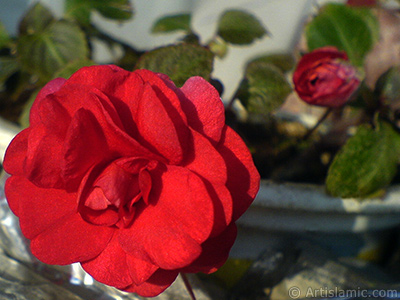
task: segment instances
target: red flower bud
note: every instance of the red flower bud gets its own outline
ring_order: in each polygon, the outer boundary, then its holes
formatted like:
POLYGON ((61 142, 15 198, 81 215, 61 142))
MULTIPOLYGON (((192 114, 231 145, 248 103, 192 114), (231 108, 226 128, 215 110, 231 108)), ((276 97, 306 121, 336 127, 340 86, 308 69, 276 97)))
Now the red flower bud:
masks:
POLYGON ((324 47, 315 50, 303 56, 299 62, 297 68, 294 73, 293 78, 295 89, 301 99, 310 104, 320 106, 331 107, 333 108, 343 106, 349 100, 351 96, 358 87, 360 83, 356 68, 347 62, 348 58, 345 52, 339 51, 333 47, 324 47))
POLYGON ((347 5, 352 6, 354 6, 369 7, 377 5, 377 0, 347 0, 347 5))

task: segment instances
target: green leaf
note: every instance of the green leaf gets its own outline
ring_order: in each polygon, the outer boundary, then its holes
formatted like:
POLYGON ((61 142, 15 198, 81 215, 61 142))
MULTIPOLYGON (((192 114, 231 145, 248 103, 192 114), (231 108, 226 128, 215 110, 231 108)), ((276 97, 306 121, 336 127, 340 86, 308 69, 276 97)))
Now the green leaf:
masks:
POLYGON ((334 196, 346 198, 350 197, 363 198, 375 193, 390 184, 397 170, 397 165, 400 153, 400 134, 394 130, 391 125, 385 122, 380 121, 375 129, 365 125, 361 125, 354 136, 349 139, 335 157, 329 169, 326 184, 327 191, 334 196))
POLYGON ((372 11, 366 8, 354 8, 341 4, 328 4, 322 8, 320 12, 306 27, 306 36, 308 47, 310 51, 327 45, 334 46, 346 52, 351 62, 359 67, 363 65, 365 55, 370 51, 379 37, 379 27, 378 22, 372 11))
POLYGON ((145 54, 140 58, 136 67, 138 69, 148 69, 155 72, 159 72, 167 75, 174 81, 177 86, 182 86, 189 77, 196 76, 200 76, 209 81, 213 66, 213 59, 214 57, 211 51, 203 47, 191 44, 180 44, 178 45, 169 46, 156 49, 145 54))
POLYGON ((374 93, 377 99, 384 100, 385 104, 389 104, 394 102, 400 99, 400 67, 396 66, 391 68, 386 72, 378 78, 375 88, 374 93))
POLYGON ((268 54, 256 58, 251 61, 252 62, 261 63, 261 62, 274 65, 275 66, 285 73, 293 69, 295 65, 295 60, 293 55, 291 54, 268 54))
POLYGON ((85 25, 89 25, 90 23, 91 11, 96 10, 105 17, 108 18, 121 21, 130 19, 133 15, 133 7, 129 0, 66 0, 65 5, 65 16, 68 18, 72 18, 85 25))
MULTIPOLYGON (((11 39, 4 25, 0 21, 0 49, 6 47, 11 41, 11 39)), ((1 69, 0 71, 1 73, 1 69)))
POLYGON ((17 60, 13 57, 0 56, 0 83, 4 82, 7 78, 8 78, 19 69, 19 65, 17 60))
POLYGON ((246 105, 249 112, 265 115, 266 116, 281 106, 292 90, 290 85, 287 81, 282 72, 276 67, 274 65, 262 62, 253 62, 248 65, 246 71, 246 76, 248 87, 248 92, 249 98, 246 105))
POLYGON ((361 18, 362 18, 369 28, 370 31, 374 42, 378 41, 380 37, 380 24, 378 19, 371 9, 370 8, 360 7, 353 7, 353 12, 357 14, 361 18))
POLYGON ((55 73, 72 61, 86 58, 88 54, 88 48, 86 42, 85 35, 78 26, 65 20, 52 23, 44 31, 30 35, 21 36, 18 42, 17 50, 22 66, 27 72, 38 75, 41 81, 46 82, 53 78, 55 73))
POLYGON ((93 8, 91 2, 92 1, 82 0, 65 0, 65 10, 64 14, 67 19, 71 19, 76 20, 81 24, 85 25, 89 25, 90 24, 90 20, 91 14, 93 8))
POLYGON ((55 78, 61 77, 67 79, 73 74, 81 68, 87 66, 92 66, 96 64, 95 62, 87 58, 82 58, 84 59, 80 59, 73 61, 72 61, 66 65, 55 74, 54 77, 55 78))
POLYGON ((95 9, 102 15, 107 18, 121 21, 130 19, 133 15, 133 7, 129 0, 91 0, 94 4, 95 9))
POLYGON ((255 39, 263 37, 267 32, 262 23, 251 14, 240 10, 230 10, 225 12, 219 20, 217 34, 227 42, 233 44, 243 45, 252 43, 255 39))
POLYGON ((186 32, 190 32, 191 30, 190 28, 191 18, 190 14, 176 14, 178 15, 174 15, 163 17, 157 20, 151 29, 152 33, 161 33, 172 32, 180 30, 182 30, 186 32))
POLYGON ((25 14, 19 25, 19 31, 20 35, 31 34, 42 31, 54 21, 54 18, 50 10, 44 6, 38 1, 36 4, 31 7, 29 11, 25 14))

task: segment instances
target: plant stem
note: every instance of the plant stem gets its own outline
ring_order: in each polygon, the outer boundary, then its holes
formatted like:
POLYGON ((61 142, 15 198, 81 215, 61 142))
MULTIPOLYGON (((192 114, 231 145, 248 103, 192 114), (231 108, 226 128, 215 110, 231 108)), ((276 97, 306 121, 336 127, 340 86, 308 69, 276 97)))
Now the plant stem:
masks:
POLYGON ((308 139, 311 135, 321 124, 329 115, 332 111, 332 108, 328 108, 322 116, 314 126, 310 129, 308 131, 303 137, 302 140, 304 141, 308 139))
POLYGON ((186 288, 191 298, 191 300, 196 300, 196 298, 191 285, 186 275, 187 274, 181 273, 182 278, 186 288))

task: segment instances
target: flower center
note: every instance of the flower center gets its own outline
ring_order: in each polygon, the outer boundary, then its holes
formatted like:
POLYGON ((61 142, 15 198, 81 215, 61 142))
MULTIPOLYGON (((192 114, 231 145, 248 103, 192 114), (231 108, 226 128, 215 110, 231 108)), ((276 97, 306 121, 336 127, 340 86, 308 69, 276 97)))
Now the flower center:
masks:
POLYGON ((132 222, 138 209, 143 206, 147 205, 152 183, 149 170, 153 169, 156 165, 156 162, 138 158, 116 160, 110 164, 100 172, 93 169, 87 179, 81 192, 79 209, 82 217, 87 221, 96 225, 107 226, 128 227, 132 222))

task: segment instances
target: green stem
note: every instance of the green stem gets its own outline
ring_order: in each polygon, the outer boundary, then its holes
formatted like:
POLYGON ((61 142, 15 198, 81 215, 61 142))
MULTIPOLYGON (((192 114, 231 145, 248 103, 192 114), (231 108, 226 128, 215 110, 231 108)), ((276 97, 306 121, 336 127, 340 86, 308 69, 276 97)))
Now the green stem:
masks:
POLYGON ((332 108, 328 108, 322 116, 314 126, 310 129, 308 131, 303 137, 302 140, 304 141, 308 139, 311 135, 321 124, 329 115, 332 111, 332 108))
POLYGON ((191 298, 191 300, 196 300, 196 298, 191 285, 186 275, 187 274, 181 273, 182 278, 186 288, 191 298))

